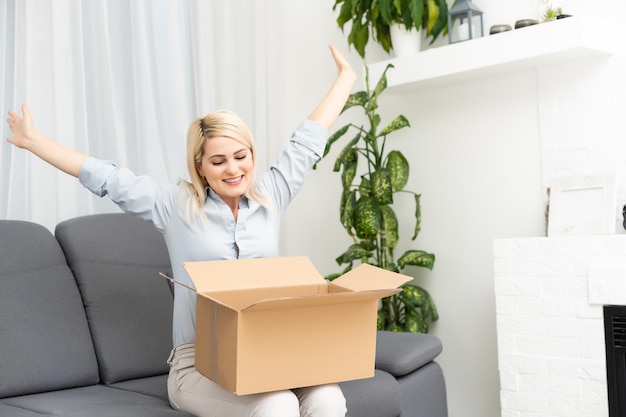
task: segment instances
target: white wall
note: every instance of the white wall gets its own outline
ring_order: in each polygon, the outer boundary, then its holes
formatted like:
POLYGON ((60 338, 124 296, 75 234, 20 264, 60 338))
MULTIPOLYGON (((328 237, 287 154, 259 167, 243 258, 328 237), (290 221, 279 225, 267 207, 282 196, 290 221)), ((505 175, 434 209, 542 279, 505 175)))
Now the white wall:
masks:
POLYGON ((499 239, 494 242, 494 260, 499 364, 500 368, 502 417, 559 417, 605 417, 609 415, 605 352, 603 305, 626 304, 626 295, 623 290, 626 276, 626 235, 606 235, 602 236, 588 236, 499 239))
MULTIPOLYGON (((497 238, 540 236, 544 234, 545 187, 551 178, 564 172, 541 164, 560 159, 553 155, 546 160, 542 134, 557 121, 564 127, 568 117, 580 116, 571 112, 560 113, 559 109, 580 108, 586 99, 585 90, 593 91, 603 77, 618 79, 617 70, 606 70, 613 64, 606 62, 598 64, 585 64, 573 73, 568 65, 536 71, 532 70, 409 94, 386 95, 380 100, 384 119, 389 120, 401 112, 410 120, 412 128, 397 134, 392 143, 409 158, 412 168, 409 188, 422 194, 423 228, 416 242, 403 242, 404 246, 431 251, 438 257, 432 272, 415 268, 409 272, 416 277, 416 282, 432 292, 441 317, 431 332, 441 338, 444 348, 439 360, 446 376, 450 417, 480 417, 500 415, 495 313, 492 242, 497 238), (572 95, 562 92, 581 84, 585 86, 572 95), (587 84, 581 81, 589 78, 595 80, 587 84)), ((336 27, 331 13, 333 0, 320 2, 289 2, 285 14, 290 17, 282 43, 289 61, 298 63, 288 80, 282 80, 288 97, 299 96, 295 101, 287 100, 283 110, 286 132, 306 114, 335 76, 323 64, 330 65, 324 45, 332 42, 347 51, 345 37, 336 27)), ((311 257, 323 274, 338 271, 334 260, 350 243, 338 221, 339 177, 332 172, 333 155, 320 164, 286 216, 283 231, 283 255, 305 254, 311 257)), ((519 1, 475 0, 485 13, 485 29, 496 23, 514 24, 516 19, 537 17, 537 0, 519 1)), ((586 135, 598 129, 598 119, 615 120, 597 107, 589 112, 596 121, 586 126, 586 135)), ((555 2, 554 6, 563 5, 569 13, 592 13, 577 1, 555 2)), ((548 147, 558 155, 567 147, 567 134, 562 131, 556 136, 562 141, 555 147, 550 141, 548 147)), ((387 55, 373 45, 368 52, 368 62, 387 59, 387 55)), ((613 138, 613 145, 624 138, 617 121, 605 136, 613 138)), ((625 120, 618 113, 622 99, 613 94, 610 115, 625 120)), ((359 69, 364 62, 351 50, 350 61, 359 69)), ((335 127, 342 126, 349 116, 342 116, 335 127)), ((407 204, 405 218, 412 218, 411 207, 407 204)), ((613 156, 612 166, 620 165, 619 156, 613 156)), ((604 87, 614 80, 610 78, 600 84, 604 87)), ((606 0, 609 6, 618 5, 614 0, 606 0)), ((584 144, 592 146, 593 140, 589 139, 584 144)), ((280 143, 269 151, 276 152, 280 143)))

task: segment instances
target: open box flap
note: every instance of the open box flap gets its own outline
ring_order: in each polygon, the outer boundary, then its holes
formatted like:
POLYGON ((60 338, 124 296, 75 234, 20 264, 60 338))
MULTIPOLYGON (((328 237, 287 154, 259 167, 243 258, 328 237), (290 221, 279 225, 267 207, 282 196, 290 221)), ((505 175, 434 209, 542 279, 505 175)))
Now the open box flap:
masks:
POLYGON ((360 265, 344 274, 338 278, 332 281, 330 285, 354 291, 361 291, 397 288, 412 280, 412 277, 380 268, 369 264, 360 264, 360 265))
POLYGON ((352 303, 360 301, 372 300, 384 298, 400 291, 400 289, 380 289, 376 290, 371 290, 355 292, 329 293, 325 294, 294 297, 289 297, 261 300, 243 310, 244 312, 276 309, 299 308, 306 307, 345 303, 352 303))
POLYGON ((187 262, 183 265, 194 284, 197 292, 229 290, 248 288, 255 288, 274 287, 288 285, 325 283, 325 281, 308 257, 282 257, 278 258, 267 258, 187 262))

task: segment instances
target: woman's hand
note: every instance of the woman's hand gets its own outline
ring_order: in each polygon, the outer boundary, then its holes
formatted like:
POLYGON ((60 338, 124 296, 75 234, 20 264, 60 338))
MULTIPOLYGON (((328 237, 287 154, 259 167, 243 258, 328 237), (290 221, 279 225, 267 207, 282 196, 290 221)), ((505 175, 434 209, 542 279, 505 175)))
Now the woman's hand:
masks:
POLYGON ((7 142, 19 148, 26 149, 43 160, 55 167, 73 176, 78 177, 82 165, 88 157, 88 156, 62 146, 37 132, 35 128, 27 105, 24 103, 22 107, 23 118, 19 114, 12 110, 8 112, 9 116, 7 121, 13 137, 8 138, 7 142))
POLYGON ((14 110, 8 111, 9 117, 6 119, 13 137, 8 138, 7 142, 20 148, 26 149, 37 133, 34 127, 30 113, 27 105, 25 103, 21 106, 23 117, 20 117, 14 110))
POLYGON ((355 81, 356 75, 354 71, 349 63, 345 58, 342 52, 337 49, 333 44, 329 46, 334 60, 337 67, 338 75, 342 75, 354 78, 355 81))
POLYGON ((315 121, 322 124, 328 131, 341 112, 350 94, 352 88, 356 80, 356 75, 351 66, 340 51, 331 45, 330 48, 333 58, 337 67, 338 75, 335 81, 326 95, 309 116, 310 120, 315 121))

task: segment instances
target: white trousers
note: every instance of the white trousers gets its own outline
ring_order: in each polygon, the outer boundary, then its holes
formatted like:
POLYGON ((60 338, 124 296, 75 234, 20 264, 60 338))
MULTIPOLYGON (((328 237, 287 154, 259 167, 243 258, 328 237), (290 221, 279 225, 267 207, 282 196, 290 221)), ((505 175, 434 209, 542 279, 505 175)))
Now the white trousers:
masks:
POLYGON ((345 417, 346 411, 346 402, 340 387, 336 384, 332 384, 257 394, 239 396, 228 391, 199 373, 194 367, 194 343, 189 343, 178 346, 173 350, 169 360, 170 366, 168 381, 168 394, 172 408, 190 413, 198 417, 345 417))

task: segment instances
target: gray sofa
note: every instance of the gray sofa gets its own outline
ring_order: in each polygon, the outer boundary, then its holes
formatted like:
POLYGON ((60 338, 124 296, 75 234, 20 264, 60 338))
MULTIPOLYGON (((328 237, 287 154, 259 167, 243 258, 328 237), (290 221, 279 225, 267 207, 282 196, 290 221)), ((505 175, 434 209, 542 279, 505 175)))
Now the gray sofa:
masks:
MULTIPOLYGON (((80 217, 60 223, 53 234, 41 225, 22 221, 0 220, 0 417, 144 417, 189 416, 171 408, 167 399, 166 382, 168 367, 166 361, 171 348, 171 317, 173 290, 170 283, 158 276, 158 272, 172 273, 163 239, 150 223, 126 214, 116 213, 80 217)), ((355 417, 447 417, 446 390, 442 370, 434 360, 443 348, 435 336, 378 332, 375 378, 340 383, 348 402, 348 415, 355 417)))

